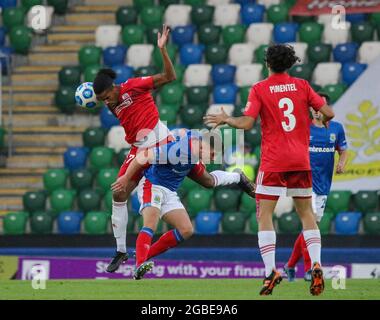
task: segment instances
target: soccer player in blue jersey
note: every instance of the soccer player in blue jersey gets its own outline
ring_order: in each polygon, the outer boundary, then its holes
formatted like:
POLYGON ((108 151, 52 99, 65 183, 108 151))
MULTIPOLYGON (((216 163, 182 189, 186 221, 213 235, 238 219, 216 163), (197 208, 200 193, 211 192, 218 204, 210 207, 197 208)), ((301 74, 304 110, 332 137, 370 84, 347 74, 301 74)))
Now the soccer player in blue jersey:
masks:
MULTIPOLYGON (((337 175, 344 172, 347 159, 347 146, 344 129, 342 125, 334 120, 323 124, 323 118, 320 112, 311 109, 312 121, 310 128, 310 144, 309 148, 312 173, 312 205, 314 214, 317 222, 321 221, 324 211, 328 195, 330 191, 334 169, 334 155, 337 150, 339 158, 335 171, 337 175)), ((307 249, 307 245, 301 233, 298 237, 294 245, 293 251, 289 260, 284 268, 290 282, 295 280, 295 267, 299 259, 303 256, 304 260, 305 275, 304 279, 311 282, 311 261, 307 249)), ((325 98, 328 105, 329 97, 323 93, 318 94, 325 98)))

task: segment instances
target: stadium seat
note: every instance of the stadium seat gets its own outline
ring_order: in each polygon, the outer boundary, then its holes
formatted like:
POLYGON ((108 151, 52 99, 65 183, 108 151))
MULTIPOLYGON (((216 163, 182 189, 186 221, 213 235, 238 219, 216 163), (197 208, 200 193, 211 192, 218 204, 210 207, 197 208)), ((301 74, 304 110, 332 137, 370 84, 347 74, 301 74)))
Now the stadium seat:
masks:
POLYGON ((104 194, 109 190, 110 190, 111 184, 115 182, 117 178, 119 170, 116 168, 104 168, 99 171, 96 178, 97 185, 100 186, 101 190, 103 190, 104 194))
POLYGON ((91 167, 97 170, 103 169, 111 166, 114 154, 114 153, 113 149, 105 147, 95 147, 95 149, 94 147, 90 153, 89 158, 89 159, 91 167))
POLYGON ((176 124, 177 116, 177 110, 175 109, 170 105, 164 104, 160 104, 160 105, 158 108, 160 116, 160 120, 166 122, 168 126, 169 125, 174 125, 176 124))
POLYGON ((25 26, 13 26, 9 33, 9 40, 12 47, 16 53, 23 54, 27 54, 31 45, 32 39, 32 34, 29 28, 25 26))
POLYGON ((176 5, 181 1, 179 0, 159 0, 159 4, 164 7, 166 8, 170 6, 171 5, 176 5))
POLYGON ((3 227, 4 235, 21 235, 25 234, 28 213, 24 212, 9 212, 4 216, 3 221, 3 227))
POLYGON ((107 147, 113 149, 117 154, 121 150, 125 148, 130 148, 130 146, 125 140, 125 131, 123 127, 121 126, 115 126, 111 127, 107 135, 106 141, 106 145, 107 147))
POLYGON ((192 218, 196 216, 200 211, 209 210, 211 205, 212 196, 212 192, 208 191, 210 190, 201 189, 198 187, 189 190, 187 196, 186 201, 187 199, 187 209, 189 214, 192 218))
POLYGON ((215 25, 224 27, 225 26, 231 25, 235 25, 239 22, 240 4, 230 3, 228 4, 219 4, 215 6, 214 16, 213 21, 215 25))
POLYGON ((192 44, 194 41, 194 37, 196 29, 193 25, 188 25, 184 26, 176 26, 172 32, 172 42, 180 47, 186 44, 192 44))
POLYGON ((181 192, 182 196, 181 200, 182 198, 183 200, 185 196, 186 197, 191 190, 194 190, 198 188, 198 184, 194 181, 191 179, 187 177, 186 176, 183 182, 180 187, 181 192))
POLYGON ((133 0, 133 5, 139 13, 144 7, 149 6, 153 6, 155 1, 153 0, 133 0))
POLYGON ((191 6, 193 6, 204 5, 206 2, 206 0, 184 0, 184 2, 183 0, 184 4, 191 6))
POLYGON ((266 12, 267 16, 267 21, 273 23, 273 24, 285 22, 288 20, 288 14, 289 9, 285 3, 281 3, 279 4, 275 4, 270 6, 266 12))
POLYGON ((272 5, 276 5, 280 4, 280 0, 257 0, 257 3, 264 5, 267 9, 272 5))
POLYGON ((352 194, 351 191, 331 191, 328 197, 326 204, 326 209, 333 212, 335 215, 339 212, 344 212, 349 210, 350 200, 352 194))
POLYGON ((218 44, 220 40, 221 28, 221 27, 211 24, 205 24, 198 27, 198 41, 203 44, 206 45, 214 44, 218 44))
POLYGON ((141 10, 139 15, 141 23, 147 27, 161 27, 163 22, 164 8, 161 6, 153 5, 155 6, 149 6, 145 7, 141 10))
POLYGON ((255 55, 255 62, 259 63, 263 65, 265 64, 265 59, 266 51, 268 47, 268 45, 264 44, 255 49, 254 57, 255 55))
POLYGON ((336 234, 341 235, 354 235, 358 234, 360 221, 361 219, 361 213, 357 212, 342 212, 337 215, 335 219, 335 230, 336 234))
POLYGON ((67 211, 72 209, 73 207, 75 195, 75 190, 62 189, 58 189, 58 190, 53 191, 50 196, 50 206, 52 210, 56 213, 59 213, 63 211, 67 211))
POLYGON ((354 62, 350 63, 346 63, 343 65, 342 72, 342 78, 343 82, 349 86, 356 81, 365 70, 366 70, 367 66, 366 64, 362 64, 354 62))
POLYGON ((79 194, 77 198, 77 201, 78 207, 81 211, 86 212, 97 210, 99 210, 101 202, 101 197, 99 193, 94 190, 90 189, 83 189, 79 194))
POLYGON ((47 0, 47 3, 48 5, 53 7, 54 9, 54 14, 61 15, 62 15, 66 14, 68 7, 68 0, 47 0))
POLYGON ((275 42, 278 43, 283 43, 296 42, 296 38, 297 34, 298 24, 294 23, 290 23, 286 22, 287 23, 279 23, 274 26, 273 33, 273 37, 275 42))
POLYGON ((125 62, 126 55, 127 49, 124 45, 116 45, 114 46, 110 46, 106 48, 103 52, 103 61, 106 66, 113 67, 119 65, 123 65, 125 62))
POLYGON ((25 14, 24 10, 20 7, 10 7, 2 10, 2 19, 4 27, 6 27, 8 31, 9 30, 16 26, 23 26, 24 24, 25 14))
POLYGON ((228 212, 230 213, 225 213, 223 214, 222 223, 222 229, 223 233, 230 234, 240 234, 244 233, 246 219, 243 213, 239 212, 228 212))
POLYGON ((380 56, 380 41, 371 41, 369 42, 363 42, 359 49, 359 62, 362 63, 370 64, 372 62, 380 56))
POLYGON ((78 58, 80 65, 83 71, 87 66, 98 65, 101 63, 102 49, 93 45, 86 45, 88 46, 84 46, 79 50, 78 54, 78 58))
POLYGON ((86 214, 84 220, 84 229, 86 233, 96 235, 106 234, 108 225, 109 217, 109 215, 105 212, 95 211, 91 211, 86 214))
POLYGON ((327 24, 331 24, 332 20, 332 17, 334 17, 330 14, 320 14, 317 19, 318 23, 325 25, 327 24))
POLYGON ((111 46, 115 46, 118 44, 121 32, 121 26, 119 25, 100 25, 102 26, 98 26, 95 32, 95 38, 96 46, 101 48, 104 49, 111 46))
POLYGON ((115 71, 116 75, 116 79, 114 80, 115 84, 119 84, 123 83, 134 76, 134 69, 131 67, 130 66, 121 64, 122 65, 117 65, 113 66, 113 70, 115 71))
POLYGON ((122 41, 124 45, 130 46, 144 43, 144 38, 145 28, 143 25, 139 25, 135 24, 136 25, 127 25, 123 27, 121 35, 122 41))
POLYGON ((202 126, 203 125, 203 121, 204 109, 203 107, 197 104, 193 104, 195 105, 185 105, 181 110, 180 115, 181 123, 191 128, 197 128, 202 126))
POLYGON ((113 194, 112 190, 109 189, 106 193, 104 197, 103 198, 104 207, 111 215, 112 213, 112 208, 113 198, 113 194))
POLYGON ((224 85, 219 85, 214 87, 213 94, 213 100, 215 104, 235 104, 238 91, 238 87, 234 84, 228 84, 224 85))
POLYGON ((85 147, 92 148, 98 146, 103 146, 105 141, 105 133, 103 128, 99 127, 89 127, 83 132, 82 136, 83 144, 85 147))
POLYGON ((366 41, 370 41, 374 40, 374 29, 373 25, 369 22, 359 22, 357 23, 353 23, 351 26, 351 35, 352 41, 360 44, 361 43, 366 41))
POLYGON ((333 44, 331 45, 335 46, 340 43, 347 43, 349 39, 350 31, 350 23, 346 21, 345 24, 345 28, 339 29, 334 29, 334 27, 330 24, 324 24, 323 41, 324 43, 333 44))
POLYGON ((37 212, 32 215, 32 216, 30 220, 30 224, 31 230, 33 234, 50 234, 52 233, 53 225, 53 220, 52 216, 45 212, 37 212))
POLYGON ((210 235, 217 234, 219 230, 219 226, 222 215, 220 212, 199 212, 195 219, 195 231, 197 234, 210 235))
POLYGON ((187 66, 191 64, 200 64, 202 60, 203 50, 204 52, 204 46, 202 45, 190 44, 186 44, 181 47, 180 52, 180 61, 183 65, 187 66))
MULTIPOLYGON (((160 49, 156 46, 153 51, 152 61, 154 62, 155 66, 161 69, 163 68, 163 64, 162 55, 160 49)), ((177 52, 178 50, 177 46, 170 44, 169 44, 166 46, 168 54, 173 64, 175 64, 177 52)))
POLYGON ((365 214, 363 219, 363 223, 364 231, 368 234, 380 234, 380 212, 371 212, 365 214))
POLYGON ((46 204, 46 195, 44 192, 40 191, 29 191, 24 194, 22 199, 23 201, 23 207, 25 211, 30 212, 42 211, 45 210, 46 204))
POLYGON ((209 84, 210 80, 210 73, 212 68, 211 65, 207 64, 190 64, 186 69, 184 77, 184 82, 185 86, 189 87, 194 86, 206 86, 209 84))
POLYGON ((214 65, 211 72, 213 83, 214 85, 225 84, 233 83, 234 81, 235 74, 236 70, 236 66, 229 64, 231 65, 221 64, 217 64, 219 65, 214 65))
POLYGON ((59 86, 57 92, 56 90, 54 98, 55 102, 55 105, 59 108, 62 113, 68 114, 72 114, 77 107, 76 108, 75 93, 75 87, 72 85, 69 86, 59 86))
POLYGON ((100 115, 100 120, 102 128, 108 131, 108 130, 114 126, 116 126, 120 125, 120 122, 119 121, 114 115, 107 107, 103 107, 101 110, 100 115))
POLYGON ((330 61, 330 57, 332 48, 331 45, 319 43, 317 44, 312 44, 308 46, 307 53, 309 61, 309 63, 313 63, 328 62, 330 61))
POLYGON ((130 148, 124 148, 118 152, 117 157, 117 162, 119 166, 123 166, 122 165, 126 159, 126 158, 130 151, 130 148))
POLYGON ((242 195, 239 210, 247 216, 245 217, 249 217, 255 213, 256 213, 256 203, 255 199, 251 198, 248 194, 244 193, 242 193, 242 195))
POLYGON ((230 116, 233 114, 235 106, 233 105, 235 104, 211 104, 208 109, 207 108, 206 114, 217 114, 221 113, 221 108, 223 108, 225 113, 230 116))
POLYGON ((137 23, 138 15, 138 13, 135 7, 131 6, 120 6, 116 12, 116 22, 117 24, 122 26, 123 27, 126 25, 133 25, 137 23))
POLYGON ((241 105, 245 107, 247 103, 249 95, 251 88, 251 86, 253 82, 251 82, 251 85, 243 86, 245 87, 240 87, 239 93, 240 103, 241 105))
POLYGON ((181 104, 183 99, 184 89, 183 85, 178 83, 173 83, 175 84, 169 84, 164 86, 161 91, 160 93, 161 103, 168 104, 172 104, 178 105, 176 104, 181 104))
POLYGON ((370 14, 369 15, 369 21, 374 25, 379 25, 380 23, 380 12, 374 12, 370 14))
POLYGON ((278 199, 278 201, 274 210, 274 215, 275 213, 276 217, 281 217, 283 214, 292 212, 293 208, 293 201, 292 197, 282 196, 278 199))
POLYGON ((38 5, 42 5, 43 3, 43 1, 41 0, 21 0, 21 4, 22 8, 23 8, 27 11, 33 7, 34 6, 38 5))
POLYGON ((355 209, 360 212, 363 213, 371 212, 376 210, 378 206, 378 201, 379 199, 377 191, 360 191, 355 194, 354 193, 353 200, 355 209))
POLYGON ((213 64, 211 65, 218 64, 223 64, 227 62, 228 52, 228 47, 222 44, 214 44, 212 45, 208 45, 206 48, 205 57, 206 63, 213 64))
POLYGON ((296 77, 304 79, 308 81, 310 81, 311 78, 313 73, 313 69, 311 64, 296 64, 298 65, 294 65, 289 71, 289 74, 294 77, 296 77))
POLYGON ((214 6, 206 5, 196 5, 198 6, 193 6, 191 12, 191 17, 192 23, 198 26, 208 23, 212 23, 215 8, 214 6))
POLYGON ((218 211, 225 212, 232 212, 237 210, 239 205, 241 196, 241 192, 239 189, 219 188, 215 191, 215 194, 214 199, 215 207, 218 211))
POLYGON ((91 171, 87 169, 76 169, 78 170, 73 170, 70 175, 70 183, 71 187, 79 191, 86 189, 91 188, 93 180, 93 175, 91 171))
POLYGON ((249 220, 249 229, 253 234, 257 234, 258 232, 258 224, 256 214, 252 214, 249 220))
POLYGON ((279 230, 281 233, 288 234, 297 234, 301 232, 302 228, 302 224, 296 212, 292 212, 290 213, 285 213, 281 215, 278 220, 278 224, 279 230))
MULTIPOLYGON (((235 78, 236 79, 235 83, 240 87, 252 86, 254 84, 259 81, 260 81, 261 77, 261 73, 263 68, 262 64, 255 63, 255 64, 238 65, 235 78)), ((247 101, 246 99, 245 102, 247 101)))
POLYGON ((84 81, 87 82, 93 82, 97 74, 101 68, 101 66, 99 65, 89 65, 91 66, 87 66, 84 71, 84 81))
POLYGON ((71 171, 72 170, 81 169, 85 167, 87 159, 87 153, 88 153, 86 149, 81 147, 68 147, 63 156, 64 158, 64 167, 70 170, 71 171))
POLYGON ((273 24, 269 23, 252 23, 248 28, 246 34, 246 38, 248 42, 253 44, 256 48, 262 45, 267 45, 271 42, 273 30, 274 28, 273 24))
POLYGON ((172 83, 183 83, 184 79, 184 75, 186 70, 186 67, 180 64, 175 64, 174 67, 176 74, 176 80, 172 83))
MULTIPOLYGON (((155 66, 151 65, 152 66, 147 66, 136 68, 134 72, 134 76, 137 77, 145 77, 154 75, 158 73, 157 69, 155 66)), ((155 92, 152 92, 153 96, 155 95, 155 92)))
POLYGON ((147 66, 151 64, 151 57, 154 49, 153 45, 147 44, 136 44, 131 46, 130 46, 127 53, 127 59, 128 65, 129 65, 135 68, 147 66))
POLYGON ((346 20, 352 23, 356 23, 365 21, 367 18, 365 13, 354 13, 352 14, 347 14, 346 16, 346 20))
POLYGON ((61 234, 78 234, 80 233, 81 225, 81 221, 83 217, 83 213, 82 212, 70 211, 66 211, 60 213, 57 219, 58 232, 61 234))
POLYGON ((349 62, 355 62, 357 54, 358 46, 356 43, 344 43, 342 44, 338 44, 333 50, 333 52, 334 60, 343 64, 349 62))
POLYGON ((299 31, 299 37, 300 41, 306 43, 310 45, 313 44, 317 44, 321 42, 322 35, 324 26, 322 24, 315 22, 306 22, 302 24, 301 25, 299 31))
POLYGON ((318 85, 323 86, 330 84, 337 84, 339 81, 341 68, 341 64, 339 63, 330 62, 328 63, 318 63, 315 69, 314 68, 313 78, 313 82, 318 85))
POLYGON ((347 88, 347 86, 343 83, 339 83, 339 84, 323 86, 322 91, 327 93, 329 95, 330 99, 330 101, 332 104, 336 102, 343 94, 347 88))
POLYGON ((216 6, 219 5, 225 5, 230 3, 232 1, 230 0, 206 0, 208 5, 216 6))
POLYGON ((262 5, 251 3, 247 3, 249 4, 242 5, 240 13, 241 20, 244 25, 248 26, 252 24, 253 23, 259 23, 263 22, 264 15, 265 11, 265 7, 262 5))
POLYGON ((223 42, 226 46, 230 47, 234 44, 239 43, 244 43, 246 30, 244 26, 240 24, 235 24, 237 25, 231 25, 223 27, 222 32, 222 36, 223 42))
POLYGON ((190 23, 190 15, 192 8, 192 7, 188 5, 174 4, 173 5, 169 5, 165 12, 164 18, 165 22, 165 24, 171 27, 172 28, 174 28, 178 26, 189 25, 190 23))
POLYGON ((81 75, 80 68, 75 66, 65 66, 67 67, 62 67, 58 74, 59 80, 59 84, 62 86, 74 86, 72 87, 79 85, 81 80, 81 75))
POLYGON ((229 54, 229 63, 237 66, 240 65, 248 64, 252 63, 254 55, 254 47, 252 44, 248 43, 235 43, 230 47, 229 54))
POLYGON ((319 223, 319 227, 321 235, 327 235, 330 233, 332 221, 334 214, 330 212, 326 211, 328 212, 324 212, 323 216, 320 222, 319 223))
POLYGON ((43 175, 43 181, 44 189, 48 191, 50 193, 58 189, 67 187, 66 186, 66 185, 68 174, 67 170, 63 169, 48 169, 43 175))
POLYGON ((289 43, 289 45, 290 45, 294 48, 296 56, 300 58, 301 62, 295 62, 298 63, 304 64, 306 61, 306 56, 308 45, 307 43, 300 42, 297 42, 293 43, 289 43))
POLYGON ((188 103, 193 104, 208 104, 209 100, 209 88, 206 86, 195 86, 191 87, 187 87, 186 90, 186 96, 188 103))

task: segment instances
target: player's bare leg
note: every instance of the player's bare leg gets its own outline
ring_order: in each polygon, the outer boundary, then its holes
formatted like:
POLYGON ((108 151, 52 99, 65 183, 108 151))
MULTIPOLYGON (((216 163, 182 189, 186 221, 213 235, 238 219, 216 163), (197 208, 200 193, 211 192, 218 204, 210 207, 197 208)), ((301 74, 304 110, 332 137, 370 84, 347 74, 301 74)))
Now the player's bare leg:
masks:
POLYGON ((313 266, 312 273, 312 278, 310 288, 310 293, 313 295, 320 295, 324 290, 324 285, 323 272, 321 266, 321 239, 320 232, 313 213, 312 209, 311 198, 300 198, 294 197, 294 201, 297 212, 301 220, 303 227, 303 233, 311 261, 313 266))
POLYGON ((265 265, 265 278, 263 281, 263 286, 260 291, 260 295, 267 295, 272 294, 273 288, 283 280, 280 274, 276 269, 275 262, 275 255, 276 235, 274 230, 273 221, 272 219, 274 210, 278 200, 261 199, 259 194, 257 201, 257 217, 259 230, 258 235, 259 246, 261 255, 265 265))

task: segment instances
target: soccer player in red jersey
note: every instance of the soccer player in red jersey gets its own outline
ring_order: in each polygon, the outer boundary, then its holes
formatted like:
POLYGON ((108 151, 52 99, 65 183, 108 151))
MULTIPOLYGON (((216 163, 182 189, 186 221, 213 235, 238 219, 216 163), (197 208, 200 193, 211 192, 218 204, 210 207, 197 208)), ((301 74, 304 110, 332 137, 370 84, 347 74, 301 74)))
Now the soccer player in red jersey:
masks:
MULTIPOLYGON (((128 259, 126 248, 126 232, 128 220, 127 200, 143 175, 143 170, 139 171, 130 181, 122 181, 131 161, 135 158, 138 151, 158 145, 166 144, 174 139, 169 130, 159 119, 159 112, 152 96, 151 91, 175 80, 176 78, 175 70, 166 49, 166 44, 169 37, 170 29, 164 24, 162 34, 158 33, 157 43, 162 55, 165 72, 151 76, 130 79, 119 85, 114 85, 115 73, 112 69, 103 69, 98 72, 93 84, 94 90, 98 100, 103 101, 112 113, 120 120, 120 124, 125 130, 126 140, 132 147, 119 171, 118 179, 123 185, 123 191, 113 192, 112 219, 112 225, 117 247, 116 254, 107 269, 108 272, 115 272, 122 262, 128 259)), ((251 185, 247 178, 241 173, 230 173, 218 170, 208 173, 203 164, 199 162, 189 174, 190 178, 208 188, 237 183, 245 190, 252 189, 251 185)))
POLYGON ((291 45, 278 44, 268 47, 266 54, 266 61, 270 77, 252 86, 244 114, 240 117, 230 117, 225 113, 210 115, 205 116, 205 122, 217 125, 226 124, 236 128, 251 129, 256 119, 260 115, 262 134, 261 157, 260 169, 257 176, 256 187, 257 216, 259 228, 258 239, 261 255, 265 265, 265 277, 260 295, 270 295, 274 287, 281 282, 282 278, 275 265, 275 253, 276 237, 272 220, 273 212, 279 197, 285 195, 293 197, 297 212, 302 222, 304 236, 309 254, 313 263, 312 278, 310 289, 311 295, 319 295, 325 290, 320 258, 321 247, 320 232, 314 218, 311 204, 312 188, 312 180, 309 156, 310 123, 309 114, 309 106, 323 114, 324 122, 331 120, 334 116, 333 111, 317 93, 312 89, 307 81, 302 79, 291 77, 287 72, 299 59, 291 45))

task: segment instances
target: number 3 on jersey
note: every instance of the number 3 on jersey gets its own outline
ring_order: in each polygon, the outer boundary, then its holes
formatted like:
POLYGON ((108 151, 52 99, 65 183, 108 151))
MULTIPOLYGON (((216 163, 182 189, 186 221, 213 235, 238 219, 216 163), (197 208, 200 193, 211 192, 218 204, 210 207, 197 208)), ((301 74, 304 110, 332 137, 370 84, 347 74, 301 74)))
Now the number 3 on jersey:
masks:
POLYGON ((282 98, 279 102, 279 108, 282 109, 286 107, 288 108, 283 111, 283 115, 288 119, 288 124, 285 120, 281 122, 283 129, 287 132, 288 132, 292 131, 295 127, 296 123, 296 119, 294 115, 292 113, 294 109, 294 105, 291 99, 287 98, 282 98))

